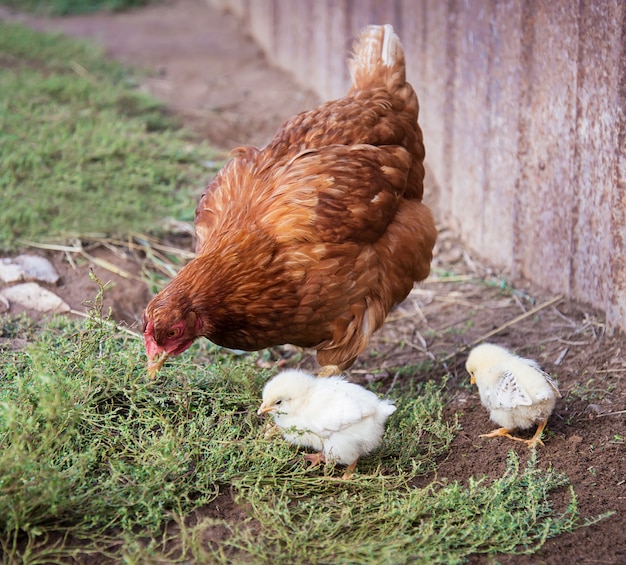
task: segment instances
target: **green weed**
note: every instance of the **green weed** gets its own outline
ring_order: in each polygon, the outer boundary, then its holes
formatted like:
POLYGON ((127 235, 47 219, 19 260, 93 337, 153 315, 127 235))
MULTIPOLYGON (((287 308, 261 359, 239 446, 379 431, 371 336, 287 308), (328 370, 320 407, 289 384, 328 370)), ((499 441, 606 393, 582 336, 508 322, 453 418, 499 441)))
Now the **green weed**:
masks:
MULTIPOLYGON (((523 472, 512 455, 505 475, 491 484, 470 478, 467 486, 434 482, 425 488, 411 487, 414 478, 433 470, 453 439, 457 424, 443 419, 443 383, 409 384, 395 397, 398 408, 389 421, 383 447, 361 461, 355 479, 342 482, 333 466, 308 470, 297 450, 279 438, 263 438, 263 421, 255 415, 266 375, 248 361, 222 355, 214 365, 203 365, 194 356, 171 362, 162 372, 162 380, 151 382, 146 375, 142 342, 119 332, 102 314, 101 295, 94 301, 92 317, 82 324, 59 317, 38 332, 37 338, 20 353, 0 352, 0 545, 10 561, 53 562, 81 552, 139 563, 146 559, 232 561, 272 562, 276 555, 289 562, 413 562, 454 563, 475 552, 533 552, 548 538, 578 525, 575 496, 563 513, 554 513, 548 493, 566 484, 566 478, 553 471, 540 471, 532 458, 523 472), (247 518, 231 522, 214 518, 191 524, 184 518, 212 501, 223 488, 229 488, 247 518), (202 529, 219 526, 229 533, 219 545, 203 542, 202 529), (180 531, 174 538, 164 535, 175 521, 180 531)), ((2 321, 5 328, 17 322, 2 321)))

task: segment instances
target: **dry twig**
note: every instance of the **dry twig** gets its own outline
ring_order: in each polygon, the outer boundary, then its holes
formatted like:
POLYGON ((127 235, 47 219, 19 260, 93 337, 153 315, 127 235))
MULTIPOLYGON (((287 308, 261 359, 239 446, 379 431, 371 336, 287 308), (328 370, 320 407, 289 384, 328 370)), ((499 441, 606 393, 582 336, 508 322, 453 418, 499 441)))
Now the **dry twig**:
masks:
POLYGON ((546 308, 559 302, 564 298, 561 294, 516 317, 508 321, 497 328, 481 336, 470 343, 461 347, 454 352, 443 358, 440 362, 444 364, 448 361, 456 356, 481 342, 490 338, 508 328, 546 308))

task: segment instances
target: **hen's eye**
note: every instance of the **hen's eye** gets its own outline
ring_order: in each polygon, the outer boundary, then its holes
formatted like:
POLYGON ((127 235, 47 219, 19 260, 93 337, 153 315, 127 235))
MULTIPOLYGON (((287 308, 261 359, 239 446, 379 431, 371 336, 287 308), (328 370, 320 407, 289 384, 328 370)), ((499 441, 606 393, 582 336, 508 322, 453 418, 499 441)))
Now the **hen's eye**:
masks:
POLYGON ((179 334, 179 330, 177 329, 170 329, 167 334, 167 337, 170 338, 174 338, 178 336, 179 334))

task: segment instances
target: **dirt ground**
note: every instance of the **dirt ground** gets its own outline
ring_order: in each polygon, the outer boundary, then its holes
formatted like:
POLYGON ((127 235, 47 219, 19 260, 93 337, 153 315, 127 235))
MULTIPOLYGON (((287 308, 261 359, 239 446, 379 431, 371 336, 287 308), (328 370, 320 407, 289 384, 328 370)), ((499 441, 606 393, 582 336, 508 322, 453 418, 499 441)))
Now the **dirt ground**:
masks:
MULTIPOLYGON (((457 413, 462 428, 437 472, 437 477, 464 481, 471 476, 499 476, 504 470, 508 450, 514 449, 524 461, 528 454, 526 446, 504 439, 482 439, 477 435, 494 429, 464 369, 467 349, 479 341, 492 340, 536 360, 558 380, 562 396, 544 434, 545 446, 539 449, 540 464, 565 473, 571 480, 583 518, 613 510, 616 514, 594 525, 547 541, 540 553, 532 556, 497 556, 497 562, 514 564, 559 563, 626 564, 626 361, 626 337, 620 333, 608 335, 602 314, 584 305, 555 297, 529 284, 507 285, 506 275, 479 261, 442 225, 431 276, 391 313, 388 321, 350 372, 355 381, 382 379, 392 387, 403 379, 439 379, 449 373, 450 417, 457 413), (435 362, 430 370, 418 368, 427 360, 435 362)), ((239 144, 264 144, 285 118, 318 102, 316 96, 302 89, 286 74, 270 66, 233 16, 212 10, 199 0, 175 0, 124 14, 101 14, 55 20, 11 15, 5 11, 0 16, 21 19, 38 29, 55 30, 100 41, 110 55, 128 64, 152 70, 141 86, 170 105, 198 135, 227 150, 239 144)), ((65 253, 49 253, 62 278, 55 291, 75 309, 84 311, 83 300, 93 298, 97 289, 86 275, 91 265, 102 280, 112 282, 106 296, 116 318, 135 329, 150 295, 148 287, 137 279, 121 277, 79 258, 71 261, 65 253)), ((133 275, 139 274, 143 260, 141 252, 115 245, 94 244, 90 254, 112 262, 133 275)), ((239 514, 226 493, 205 512, 239 514)), ((291 364, 293 351, 287 347, 274 349, 275 358, 291 364)), ((566 503, 568 492, 565 488, 554 497, 557 507, 566 503)), ((178 238, 177 243, 191 251, 193 244, 190 236, 178 238)), ((305 367, 314 367, 310 354, 297 361, 305 367)), ((495 560, 478 556, 471 563, 491 563, 495 560)))

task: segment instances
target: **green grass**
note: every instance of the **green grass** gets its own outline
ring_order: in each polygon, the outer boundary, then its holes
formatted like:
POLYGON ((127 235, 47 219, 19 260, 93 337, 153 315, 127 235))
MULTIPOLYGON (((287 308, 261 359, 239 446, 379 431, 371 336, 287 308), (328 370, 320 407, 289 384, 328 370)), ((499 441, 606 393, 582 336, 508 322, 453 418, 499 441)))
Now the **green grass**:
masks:
POLYGON ((34 32, 20 26, 0 24, 0 59, 3 63, 0 73, 0 148, 2 165, 0 185, 4 205, 0 209, 0 248, 14 249, 20 239, 37 240, 83 233, 125 234, 134 231, 160 233, 162 220, 167 216, 182 220, 192 220, 197 198, 213 171, 205 166, 215 154, 207 147, 193 142, 158 103, 135 90, 131 76, 119 66, 102 58, 98 52, 79 42, 34 32))
POLYGON ((444 383, 408 386, 394 396, 399 409, 390 417, 383 447, 361 461, 352 481, 338 481, 339 469, 307 469, 297 450, 279 438, 264 439, 264 421, 255 415, 267 375, 247 360, 215 355, 210 364, 192 354, 170 363, 154 383, 147 378, 141 341, 119 332, 101 314, 101 294, 88 321, 78 323, 60 317, 38 331, 27 319, 1 318, 0 337, 23 335, 32 343, 23 350, 3 349, 0 360, 0 543, 6 562, 59 562, 71 556, 92 554, 135 563, 147 560, 270 563, 279 555, 284 562, 393 563, 417 562, 456 563, 475 552, 534 552, 548 538, 579 525, 574 493, 566 510, 555 512, 548 493, 567 484, 567 478, 554 471, 540 471, 532 457, 522 470, 512 454, 504 476, 495 481, 469 478, 469 484, 433 482, 424 488, 413 487, 416 478, 434 470, 453 438, 458 425, 444 418, 444 383), (190 522, 186 518, 216 498, 221 489, 231 491, 244 517, 231 520, 211 517, 190 522), (218 526, 227 532, 219 544, 208 543, 203 533, 218 526))
POLYGON ((102 10, 120 10, 138 7, 157 2, 158 0, 0 0, 0 3, 20 10, 29 11, 47 15, 58 16, 87 13, 102 10))

